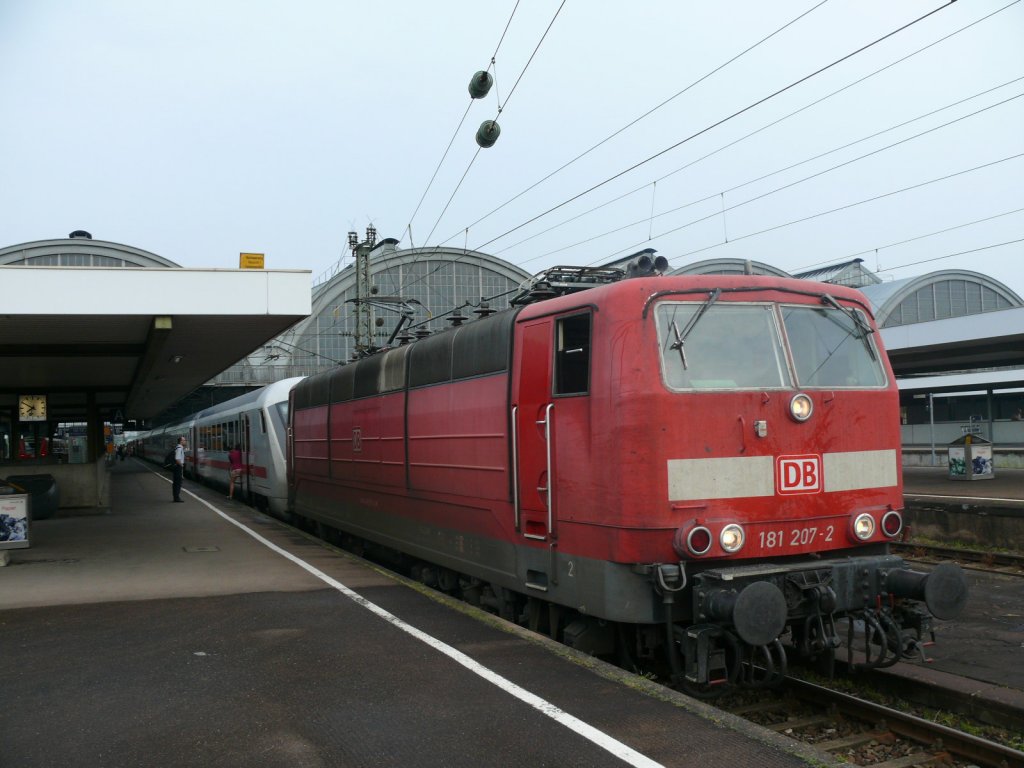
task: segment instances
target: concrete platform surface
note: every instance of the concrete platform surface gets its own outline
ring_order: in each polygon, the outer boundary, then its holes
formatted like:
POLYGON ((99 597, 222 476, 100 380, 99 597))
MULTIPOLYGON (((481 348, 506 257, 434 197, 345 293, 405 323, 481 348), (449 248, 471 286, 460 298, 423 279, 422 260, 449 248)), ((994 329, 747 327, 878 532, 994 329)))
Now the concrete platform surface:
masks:
POLYGON ((996 469, 991 478, 982 480, 950 480, 947 467, 916 467, 904 466, 903 471, 904 495, 908 505, 918 500, 934 503, 1023 509, 1024 505, 1024 469, 996 469))
POLYGON ((622 766, 800 766, 821 758, 813 751, 637 677, 575 653, 473 609, 428 594, 186 480, 184 504, 171 504, 168 480, 130 459, 112 470, 112 509, 104 514, 63 516, 34 524, 32 548, 13 552, 10 565, 0 570, 0 656, 3 660, 2 699, 5 725, 0 745, 2 768, 45 766, 622 766))

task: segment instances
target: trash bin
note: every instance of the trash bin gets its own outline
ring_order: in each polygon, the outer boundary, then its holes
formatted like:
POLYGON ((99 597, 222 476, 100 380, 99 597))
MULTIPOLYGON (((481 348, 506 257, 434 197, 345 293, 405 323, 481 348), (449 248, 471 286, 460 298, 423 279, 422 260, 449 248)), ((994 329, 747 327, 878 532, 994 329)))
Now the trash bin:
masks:
POLYGON ((992 455, 992 442, 978 435, 967 434, 949 444, 948 449, 949 479, 960 480, 975 480, 994 479, 994 474, 992 455))
POLYGON ((56 514, 59 504, 59 496, 57 484, 55 479, 51 474, 12 475, 6 478, 7 482, 20 486, 26 492, 31 496, 32 519, 37 520, 46 519, 56 514))

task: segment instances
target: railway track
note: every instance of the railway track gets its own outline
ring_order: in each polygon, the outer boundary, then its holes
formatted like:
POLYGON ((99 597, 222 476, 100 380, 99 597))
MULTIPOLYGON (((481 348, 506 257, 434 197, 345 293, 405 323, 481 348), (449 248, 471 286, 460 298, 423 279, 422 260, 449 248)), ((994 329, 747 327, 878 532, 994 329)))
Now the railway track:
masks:
POLYGON ((889 545, 895 554, 901 553, 916 560, 929 561, 953 560, 966 567, 1000 573, 1005 573, 1024 576, 1024 555, 1013 553, 983 551, 912 542, 902 542, 889 545))
POLYGON ((931 765, 982 766, 993 768, 1024 768, 1024 753, 1003 744, 951 728, 907 713, 789 676, 782 696, 764 693, 754 702, 739 696, 739 704, 719 703, 720 708, 776 732, 792 737, 830 754, 840 761, 879 768, 906 768, 931 765))

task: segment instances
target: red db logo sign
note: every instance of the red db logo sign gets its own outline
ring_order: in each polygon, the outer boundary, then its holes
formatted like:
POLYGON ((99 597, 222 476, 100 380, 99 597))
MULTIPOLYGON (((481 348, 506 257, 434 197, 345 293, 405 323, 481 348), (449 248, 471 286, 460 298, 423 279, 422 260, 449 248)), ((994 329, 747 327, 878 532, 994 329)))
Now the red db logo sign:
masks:
POLYGON ((776 485, 779 494, 803 494, 820 492, 822 488, 821 475, 821 459, 819 455, 801 455, 797 456, 779 456, 776 461, 776 485))

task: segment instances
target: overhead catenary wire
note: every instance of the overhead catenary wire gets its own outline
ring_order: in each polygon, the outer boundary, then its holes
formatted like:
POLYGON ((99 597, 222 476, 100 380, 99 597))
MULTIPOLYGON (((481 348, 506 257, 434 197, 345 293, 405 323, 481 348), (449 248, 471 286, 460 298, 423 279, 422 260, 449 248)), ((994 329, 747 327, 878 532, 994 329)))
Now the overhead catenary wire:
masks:
POLYGON ((837 259, 834 258, 795 268, 798 271, 806 271, 819 266, 850 260, 864 254, 875 253, 882 250, 910 243, 940 234, 944 234, 953 231, 1018 213, 1024 212, 1024 207, 1008 211, 974 220, 895 242, 862 250, 837 259))
MULTIPOLYGON (((437 176, 472 107, 474 100, 471 96, 470 101, 434 171, 414 211, 400 240, 404 239, 407 233, 410 241, 410 247, 414 247, 412 239, 412 224, 437 176)), ((521 0, 517 0, 498 42, 487 69, 488 72, 495 64, 496 58, 521 0)))
MULTIPOLYGON (((534 49, 507 97, 504 105, 498 107, 499 116, 507 104, 537 52, 547 36, 559 15, 567 0, 562 1, 534 49)), ((432 238, 433 234, 469 172, 479 154, 478 148, 466 169, 451 195, 426 239, 427 242, 432 238)), ((405 289, 405 284, 398 286, 399 293, 405 289)), ((468 228, 462 230, 467 233, 468 239, 468 228)))
MULTIPOLYGON (((954 35, 964 31, 980 23, 984 20, 1001 11, 1013 6, 1017 4, 1021 0, 1014 0, 1014 1, 990 13, 982 18, 977 19, 974 23, 970 24, 965 27, 955 31, 936 41, 912 53, 907 55, 892 63, 887 67, 870 74, 847 86, 845 87, 847 88, 851 87, 858 82, 862 82, 869 77, 876 75, 896 65, 901 61, 905 60, 911 56, 921 52, 942 42, 943 41, 948 39, 954 35)), ((887 38, 905 29, 911 25, 921 22, 925 18, 949 6, 944 5, 944 6, 937 8, 930 12, 922 16, 917 19, 912 20, 909 24, 904 26, 884 37, 868 45, 861 48, 853 52, 855 53, 865 49, 887 38)), ((419 275, 417 279, 411 283, 406 282, 407 285, 411 285, 421 280, 425 280, 429 273, 423 275, 419 275)), ((476 251, 484 247, 495 241, 488 241, 488 243, 485 243, 481 246, 477 247, 476 251)), ((819 99, 811 104, 808 104, 807 108, 802 109, 807 109, 814 103, 818 103, 824 99, 819 99)), ((844 59, 839 59, 832 64, 834 65, 829 65, 829 67, 833 67, 837 63, 844 59)), ((651 185, 650 180, 644 184, 644 187, 651 185)), ((932 183, 940 179, 934 179, 928 182, 923 183, 932 183)), ((565 202, 571 202, 571 200, 577 199, 582 196, 576 196, 569 201, 565 202)), ((457 234, 461 234, 464 233, 465 229, 459 231, 457 234)), ((793 87, 796 83, 786 86, 789 87, 793 87)), ((817 215, 824 215, 829 212, 825 212, 817 215)), ((827 67, 817 72, 821 72, 828 68, 827 67)), ((843 58, 848 58, 852 53, 843 58)), ((753 183, 753 179, 752 181, 744 183, 753 183)), ((741 236, 744 237, 751 237, 749 233, 749 236, 741 236)), ((833 93, 837 93, 841 91, 836 91, 833 93)), ((530 220, 535 220, 539 217, 535 217, 535 219, 530 220)), ((756 103, 751 105, 753 106, 757 104, 756 103)), ((747 110, 752 109, 750 108, 746 108, 747 110)), ((914 187, 907 187, 908 189, 914 187)), ((504 238, 504 233, 503 236, 499 236, 504 238)), ((789 223, 795 223, 794 221, 789 223)), ((456 259, 457 262, 460 259, 456 259)), ((815 72, 811 75, 816 74, 815 72)), ((618 175, 623 175, 621 174, 615 174, 618 175)), ((843 88, 839 90, 844 90, 843 88)), ((658 154, 664 154, 664 150, 663 153, 658 154)), ((519 226, 515 228, 520 228, 519 226)), ((718 193, 715 194, 718 195, 718 193)), ((732 239, 735 240, 735 238, 732 239)), ((795 114, 797 113, 792 113, 795 114)), ((955 175, 957 174, 952 174, 955 175)), ((560 207, 562 206, 557 206, 560 207)), ((546 214, 541 214, 544 215, 546 214)), ((455 237, 457 236, 452 236, 455 237)), ((494 239, 497 240, 499 239, 494 239)))
POLYGON ((880 270, 882 274, 897 270, 932 262, 992 249, 1024 242, 1024 237, 1012 240, 986 245, 941 256, 924 259, 880 270))
POLYGON ((726 61, 692 82, 668 98, 631 121, 608 136, 537 181, 469 225, 469 229, 474 227, 516 200, 561 172, 603 145, 656 112, 693 88, 744 56, 825 4, 829 0, 823 0, 726 61))
MULTIPOLYGON (((1024 97, 1023 92, 1016 95, 889 144, 770 190, 751 198, 727 206, 723 206, 717 211, 655 236, 659 237, 672 232, 676 232, 693 225, 717 217, 805 182, 871 157, 976 116, 1024 97)), ((659 218, 712 199, 806 163, 886 132, 882 131, 865 138, 765 175, 720 192, 716 192, 701 198, 662 212, 651 218, 659 218)), ((537 256, 532 258, 543 258, 630 228, 647 221, 646 217, 595 235, 583 240, 537 256)), ((886 130, 893 130, 908 123, 904 123, 886 130)), ((654 239, 649 235, 647 241, 654 239)), ((630 247, 637 247, 640 243, 630 247)))
MULTIPOLYGON (((522 79, 559 15, 567 0, 562 1, 516 80, 512 88, 506 97, 504 105, 499 105, 495 121, 507 105, 522 79)), ((479 148, 474 154, 470 162, 441 212, 427 237, 425 242, 429 242, 465 179, 480 153, 479 148)))
MULTIPOLYGON (((659 182, 664 180, 791 118, 871 78, 888 70, 1006 10, 1022 0, 1014 0, 1006 5, 872 72, 736 139, 656 179, 659 182)), ((515 247, 602 208, 619 201, 646 188, 650 182, 644 184, 562 222, 496 251, 495 254, 501 254, 515 247)), ((1021 79, 1017 78, 1001 85, 916 118, 921 119, 933 114, 1007 85, 1021 79)), ((881 133, 908 124, 912 121, 887 129, 881 133)), ((801 162, 809 162, 815 158, 810 158, 801 162)), ((863 141, 873 137, 869 136, 858 141, 863 141)), ((746 183, 751 183, 761 179, 756 179, 746 183)), ((780 169, 777 173, 787 169, 780 169)))
MULTIPOLYGON (((274 339, 274 344, 278 344, 290 347, 301 352, 303 352, 315 358, 321 358, 332 364, 338 364, 341 362, 321 353, 306 349, 297 345, 287 342, 286 342, 279 338, 274 339)), ((318 333, 317 336, 324 335, 323 333, 318 333)))
MULTIPOLYGON (((714 192, 700 198, 657 214, 651 213, 650 219, 658 218, 710 200, 719 197, 755 183, 822 158, 898 129, 962 104, 1024 79, 1023 75, 1002 84, 957 101, 898 124, 889 127, 827 151, 741 183, 725 190, 714 192)), ((524 243, 541 236, 603 208, 628 196, 647 188, 651 184, 646 184, 603 203, 538 232, 495 252, 501 254, 524 243)), ((520 266, 534 260, 546 257, 585 243, 590 242, 603 236, 624 230, 636 225, 639 221, 635 221, 586 239, 518 262, 520 266)), ((1005 102, 1001 102, 945 124, 949 125, 957 121, 981 112, 1005 102)), ((917 138, 938 128, 934 128, 909 138, 917 138)), ((671 175, 671 173, 654 180, 655 184, 671 175)), ((731 209, 724 208, 724 202, 718 214, 722 214, 731 209)), ((649 233, 648 240, 653 239, 649 233)), ((827 170, 836 169, 839 165, 827 170)), ((814 178, 810 176, 803 180, 814 178)), ((778 191, 786 187, 780 187, 778 191)), ((873 153, 861 157, 866 157, 873 153)))
POLYGON ((630 166, 598 183, 476 247, 479 250, 499 240, 529 224, 631 172, 723 124, 782 94, 893 36, 950 7, 957 0, 950 0, 946 4, 934 9, 861 47, 761 98, 725 117, 703 128, 681 140, 630 166))
MULTIPOLYGON (((1018 4, 1020 0, 1014 0, 1014 2, 1011 2, 994 10, 979 18, 972 23, 960 29, 956 30, 949 34, 923 47, 895 61, 886 67, 876 71, 856 81, 845 87, 847 88, 851 87, 864 80, 875 75, 877 75, 894 66, 898 65, 898 63, 905 60, 911 56, 915 55, 944 41, 957 34, 962 32, 983 22, 987 19, 993 16, 998 13, 1018 4)), ((819 99, 801 109, 808 109, 816 103, 820 103, 820 101, 824 99, 819 99)), ((834 91, 833 94, 828 95, 834 95, 845 89, 840 89, 840 91, 834 91)), ((644 188, 651 183, 649 181, 644 184, 644 188)), ((791 117, 798 113, 791 113, 791 115, 785 117, 791 117)), ((721 147, 719 151, 715 151, 718 152, 723 151, 725 147, 721 147)), ((433 252, 437 252, 438 248, 434 247, 433 252)), ((509 249, 505 248, 498 252, 499 253, 509 249)), ((462 229, 459 233, 464 233, 466 229, 462 229)), ((425 278, 420 278, 413 282, 417 282, 425 278)), ((574 217, 568 220, 572 220, 579 217, 574 217)), ((777 124, 778 120, 777 122, 769 125, 777 124)), ((766 128, 770 126, 765 126, 766 128)), ((725 145, 728 146, 730 145, 725 145)), ((512 262, 515 263, 517 262, 512 262)))
MULTIPOLYGON (((890 197, 899 194, 981 170, 1024 157, 1024 153, 1019 153, 993 161, 895 190, 814 214, 796 219, 761 230, 732 238, 730 244, 735 242, 808 221, 861 205, 890 197)), ((680 254, 680 259, 725 245, 725 243, 717 243, 680 254)), ((630 251, 632 247, 617 252, 621 254, 630 251)), ((661 235, 667 234, 676 230, 671 230, 661 235)))
MULTIPOLYGON (((814 77, 861 53, 949 7, 955 0, 949 2, 922 15, 863 46, 804 76, 716 122, 626 169, 556 205, 473 249, 478 251, 496 241, 588 194, 610 182, 703 134, 814 77)), ((464 228, 434 247, 439 248, 455 237, 463 233, 464 228)), ((427 277, 430 273, 410 282, 403 282, 403 289, 427 277)), ((1007 7, 1014 5, 1022 0, 1014 0, 1007 7)))

